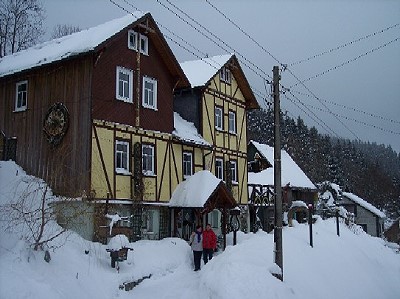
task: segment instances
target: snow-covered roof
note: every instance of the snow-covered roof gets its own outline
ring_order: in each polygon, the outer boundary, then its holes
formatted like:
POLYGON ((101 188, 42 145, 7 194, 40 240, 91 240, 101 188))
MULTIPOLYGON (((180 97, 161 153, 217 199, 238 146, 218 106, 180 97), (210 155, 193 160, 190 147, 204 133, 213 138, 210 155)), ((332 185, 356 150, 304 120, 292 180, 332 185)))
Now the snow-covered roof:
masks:
POLYGON ((8 75, 31 68, 47 64, 90 51, 129 25, 146 14, 143 12, 136 11, 131 14, 79 32, 43 43, 0 59, 0 77, 8 75))
MULTIPOLYGON (((316 189, 315 185, 311 181, 306 175, 294 161, 286 151, 282 150, 281 153, 281 178, 282 186, 286 186, 289 182, 291 187, 305 188, 316 189)), ((251 184, 270 185, 274 185, 274 168, 273 166, 258 173, 248 172, 248 183, 251 184)), ((273 165, 274 157, 274 148, 270 146, 253 141, 250 141, 256 148, 263 157, 269 161, 271 165, 273 165)))
POLYGON ((180 65, 188 79, 192 87, 204 86, 229 60, 234 54, 224 54, 226 55, 212 56, 214 57, 205 58, 198 60, 188 61, 180 63, 180 65))
POLYGON ((347 198, 359 205, 368 210, 372 213, 376 215, 381 218, 386 218, 386 215, 381 211, 377 208, 363 199, 352 193, 346 192, 341 193, 347 198))
POLYGON ((179 184, 173 193, 171 199, 169 203, 170 207, 187 207, 200 208, 204 206, 204 205, 218 186, 222 180, 214 176, 209 170, 204 170, 197 172, 187 179, 179 184))
POLYGON ((189 122, 184 119, 176 112, 174 112, 174 130, 172 133, 174 136, 182 140, 201 145, 205 145, 210 146, 210 144, 205 140, 203 138, 197 131, 197 130, 193 123, 189 122))

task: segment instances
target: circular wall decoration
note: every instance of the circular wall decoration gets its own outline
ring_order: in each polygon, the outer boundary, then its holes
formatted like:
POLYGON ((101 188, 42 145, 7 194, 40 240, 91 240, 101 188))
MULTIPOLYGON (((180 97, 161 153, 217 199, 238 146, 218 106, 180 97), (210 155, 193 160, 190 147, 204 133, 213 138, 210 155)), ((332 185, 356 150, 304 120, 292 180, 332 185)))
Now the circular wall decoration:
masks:
POLYGON ((55 146, 57 146, 61 141, 68 129, 69 123, 69 115, 67 107, 62 103, 56 103, 51 106, 47 112, 43 122, 43 130, 46 136, 49 143, 55 146))

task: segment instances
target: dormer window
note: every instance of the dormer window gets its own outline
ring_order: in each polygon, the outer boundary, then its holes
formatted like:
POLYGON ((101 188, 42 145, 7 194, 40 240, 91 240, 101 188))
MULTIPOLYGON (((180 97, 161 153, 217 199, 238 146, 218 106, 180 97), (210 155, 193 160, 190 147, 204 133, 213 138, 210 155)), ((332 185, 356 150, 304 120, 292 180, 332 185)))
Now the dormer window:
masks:
POLYGON ((226 67, 223 67, 220 71, 220 80, 223 82, 228 83, 226 84, 231 84, 231 74, 230 70, 226 67))
POLYGON ((139 52, 145 55, 148 55, 148 37, 132 30, 128 30, 128 48, 135 51, 141 50, 139 52))

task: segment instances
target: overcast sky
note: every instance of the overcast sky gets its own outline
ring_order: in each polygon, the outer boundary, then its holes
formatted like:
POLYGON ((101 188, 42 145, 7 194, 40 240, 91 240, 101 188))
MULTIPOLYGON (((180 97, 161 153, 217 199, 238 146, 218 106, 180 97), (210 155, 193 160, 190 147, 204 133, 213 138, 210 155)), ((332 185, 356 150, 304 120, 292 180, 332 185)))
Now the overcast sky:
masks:
POLYGON ((309 127, 315 126, 320 133, 388 145, 400 153, 400 0, 388 1, 283 1, 195 0, 42 0, 47 12, 45 24, 48 32, 47 39, 56 24, 70 24, 85 29, 124 15, 126 11, 116 6, 112 1, 129 11, 137 9, 150 12, 158 23, 179 62, 196 59, 205 55, 211 56, 235 52, 262 107, 266 107, 265 98, 269 101, 269 85, 264 82, 271 79, 273 65, 287 64, 289 69, 282 72, 282 85, 291 90, 281 97, 281 106, 293 118, 301 116, 309 127), (190 53, 169 39, 173 39, 189 49, 190 53), (219 13, 216 8, 238 26, 240 30, 219 13), (248 37, 241 30, 256 41, 258 45, 248 37))

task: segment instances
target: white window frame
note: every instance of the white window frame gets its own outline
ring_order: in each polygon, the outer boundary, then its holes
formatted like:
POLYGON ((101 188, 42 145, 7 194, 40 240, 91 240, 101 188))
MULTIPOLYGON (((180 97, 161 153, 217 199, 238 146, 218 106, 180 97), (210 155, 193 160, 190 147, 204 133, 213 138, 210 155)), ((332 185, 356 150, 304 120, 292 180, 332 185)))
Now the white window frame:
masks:
POLYGON ((133 103, 133 70, 128 69, 120 66, 117 66, 116 73, 116 98, 119 100, 126 102, 133 103), (120 80, 120 73, 125 74, 123 75, 128 75, 128 81, 122 80, 123 79, 120 80), (120 84, 119 86, 120 81, 124 81, 123 86, 123 95, 121 96, 119 90, 120 92, 120 84), (126 95, 125 93, 126 83, 128 87, 128 94, 126 95))
POLYGON ((232 78, 229 68, 225 67, 223 67, 222 69, 221 67, 220 74, 220 80, 223 82, 228 83, 226 84, 231 84, 231 79, 232 81, 231 76, 232 78))
POLYGON ((115 145, 115 168, 117 173, 129 173, 130 166, 129 159, 130 154, 129 147, 129 142, 124 141, 116 140, 115 145), (126 164, 126 167, 119 167, 118 163, 119 157, 120 156, 121 157, 122 165, 126 164), (118 150, 119 145, 126 147, 126 150, 118 150))
POLYGON ((155 170, 154 165, 155 167, 154 160, 155 162, 154 151, 154 145, 150 144, 143 144, 142 147, 142 171, 144 175, 153 175, 155 174, 155 170), (151 149, 151 154, 144 153, 145 148, 146 149, 151 149), (150 159, 150 163, 148 163, 147 159, 150 159))
POLYGON ((234 183, 237 183, 237 161, 235 160, 231 160, 230 162, 231 166, 231 170, 230 168, 232 181, 234 183))
POLYGON ((128 33, 128 48, 132 50, 137 51, 138 47, 138 33, 133 30, 129 30, 128 33), (131 42, 131 37, 133 37, 133 45, 131 42))
POLYGON ((224 160, 221 158, 216 158, 215 163, 215 176, 220 179, 223 180, 224 180, 224 160))
POLYGON ((16 83, 16 88, 15 107, 15 111, 23 111, 27 110, 28 94, 28 82, 29 81, 25 80, 16 83), (25 90, 21 91, 19 91, 19 87, 23 85, 26 85, 25 90), (24 104, 22 103, 25 102, 24 104))
POLYGON ((192 152, 183 152, 183 157, 182 155, 183 162, 182 160, 183 166, 183 174, 184 178, 191 177, 189 176, 193 175, 193 156, 192 152), (189 159, 185 159, 185 157, 189 157, 189 159))
POLYGON ((157 110, 157 80, 150 77, 145 76, 143 77, 142 96, 142 103, 143 107, 152 109, 157 110), (146 88, 146 83, 154 84, 153 85, 153 89, 152 91, 146 88), (153 99, 152 97, 152 103, 149 103, 149 96, 152 92, 153 99))
POLYGON ((223 108, 218 106, 215 106, 215 128, 219 130, 223 130, 223 124, 224 120, 223 113, 223 108))
POLYGON ((139 43, 140 53, 145 54, 143 55, 148 55, 148 37, 144 35, 140 34, 139 35, 139 43), (144 47, 142 47, 142 40, 144 43, 144 47))
POLYGON ((236 112, 231 110, 230 110, 228 114, 228 129, 229 133, 235 134, 237 133, 236 128, 236 112))

